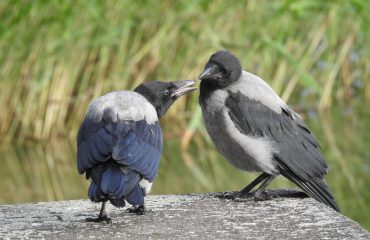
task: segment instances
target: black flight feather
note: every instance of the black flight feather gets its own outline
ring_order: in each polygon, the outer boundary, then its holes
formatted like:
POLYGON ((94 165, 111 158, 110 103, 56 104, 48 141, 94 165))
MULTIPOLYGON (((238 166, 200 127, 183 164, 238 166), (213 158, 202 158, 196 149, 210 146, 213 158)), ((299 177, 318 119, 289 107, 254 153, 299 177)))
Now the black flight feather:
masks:
POLYGON ((274 141, 277 150, 273 155, 279 170, 282 175, 297 185, 310 196, 321 202, 332 207, 337 211, 340 211, 335 201, 333 195, 328 186, 323 178, 327 171, 327 166, 320 152, 319 144, 314 136, 295 113, 288 109, 282 108, 282 112, 279 114, 258 101, 251 99, 239 92, 234 93, 228 90, 229 95, 224 104, 228 110, 230 118, 234 123, 236 128, 243 134, 255 137, 262 137, 274 141))

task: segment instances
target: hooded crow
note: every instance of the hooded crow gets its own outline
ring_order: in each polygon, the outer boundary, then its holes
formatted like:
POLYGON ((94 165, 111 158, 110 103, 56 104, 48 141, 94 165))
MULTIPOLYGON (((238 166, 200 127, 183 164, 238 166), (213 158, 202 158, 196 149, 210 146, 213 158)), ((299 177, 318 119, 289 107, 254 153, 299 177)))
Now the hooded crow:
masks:
POLYGON ((90 104, 85 118, 80 127, 77 142, 77 167, 80 174, 86 173, 86 179, 92 179, 88 192, 89 198, 94 202, 103 202, 98 218, 89 218, 85 220, 95 222, 104 221, 111 222, 105 211, 105 205, 108 200, 116 207, 125 207, 125 201, 134 206, 127 211, 136 213, 141 215, 145 213, 144 202, 144 196, 150 191, 152 183, 157 173, 162 150, 163 138, 159 120, 179 97, 195 90, 192 85, 196 82, 189 80, 171 82, 149 81, 141 84, 133 91, 118 91, 109 93, 94 100, 90 104))
POLYGON ((301 188, 306 194, 338 211, 340 211, 331 191, 323 177, 327 174, 327 166, 320 152, 320 147, 316 139, 301 119, 273 90, 264 80, 248 72, 242 70, 239 60, 228 51, 219 51, 211 56, 203 72, 199 77, 201 81, 199 101, 201 107, 206 129, 216 147, 231 164, 242 170, 248 171, 263 172, 260 176, 239 192, 235 194, 230 198, 252 196, 259 200, 266 197, 265 189, 277 175, 281 174, 301 188), (262 183, 257 190, 251 191, 258 183, 262 183))

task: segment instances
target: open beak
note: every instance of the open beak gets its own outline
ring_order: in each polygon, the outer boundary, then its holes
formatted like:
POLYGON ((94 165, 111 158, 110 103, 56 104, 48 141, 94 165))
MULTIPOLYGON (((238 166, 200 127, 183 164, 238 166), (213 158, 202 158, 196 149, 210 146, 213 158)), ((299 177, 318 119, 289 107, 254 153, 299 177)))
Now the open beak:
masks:
POLYGON ((218 79, 222 78, 221 74, 219 70, 219 68, 216 64, 212 64, 204 70, 202 74, 199 76, 199 80, 203 80, 208 79, 212 80, 213 79, 218 79))
POLYGON ((173 82, 173 83, 177 89, 174 93, 172 93, 171 97, 179 97, 183 95, 187 94, 197 89, 196 87, 192 87, 196 82, 192 80, 180 80, 182 81, 177 81, 173 82))

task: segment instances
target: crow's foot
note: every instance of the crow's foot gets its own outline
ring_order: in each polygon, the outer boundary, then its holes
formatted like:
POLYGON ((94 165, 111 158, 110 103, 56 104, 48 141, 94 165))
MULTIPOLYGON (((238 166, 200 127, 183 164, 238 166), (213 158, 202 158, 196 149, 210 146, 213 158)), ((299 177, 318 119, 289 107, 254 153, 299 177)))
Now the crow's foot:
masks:
POLYGON ((265 191, 260 192, 258 191, 257 191, 253 193, 253 197, 255 201, 263 201, 272 200, 273 198, 272 196, 265 191))
POLYGON ((220 192, 222 193, 218 193, 214 196, 218 198, 231 199, 235 193, 236 192, 220 192))
POLYGON ((247 200, 248 199, 253 198, 253 193, 242 194, 241 192, 222 192, 224 193, 217 194, 216 197, 220 198, 229 199, 237 201, 239 201, 239 199, 243 199, 247 200))
POLYGON ((85 221, 88 222, 101 222, 105 221, 107 223, 111 223, 112 225, 112 222, 111 217, 110 219, 107 215, 103 215, 101 216, 100 216, 96 218, 86 218, 85 221))
POLYGON ((248 193, 234 192, 226 192, 215 195, 219 198, 229 199, 234 201, 237 202, 256 201, 260 201, 271 200, 272 198, 268 193, 264 191, 262 192, 255 191, 255 192, 248 193))
POLYGON ((145 207, 143 206, 135 206, 131 208, 129 208, 125 211, 129 213, 134 213, 138 215, 145 215, 145 207))

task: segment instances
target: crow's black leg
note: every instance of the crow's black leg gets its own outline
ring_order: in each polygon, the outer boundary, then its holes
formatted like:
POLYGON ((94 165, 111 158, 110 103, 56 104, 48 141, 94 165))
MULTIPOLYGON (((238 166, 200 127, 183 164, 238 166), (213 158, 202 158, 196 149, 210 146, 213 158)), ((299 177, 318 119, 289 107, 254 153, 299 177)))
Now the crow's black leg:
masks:
POLYGON ((232 199, 235 201, 242 202, 250 200, 257 200, 259 201, 268 200, 272 198, 265 191, 266 187, 276 178, 276 175, 270 175, 265 173, 259 176, 259 177, 246 187, 242 190, 240 192, 236 193, 232 199), (261 185, 255 191, 251 192, 250 190, 254 187, 261 182, 262 181, 261 185))
POLYGON ((249 184, 240 191, 238 192, 228 192, 222 193, 217 195, 217 197, 221 198, 234 199, 239 198, 237 199, 245 198, 249 198, 254 196, 254 194, 249 192, 253 189, 253 188, 261 182, 263 181, 271 175, 270 175, 266 173, 262 173, 262 174, 249 184))
POLYGON ((263 173, 259 176, 253 181, 248 185, 245 187, 239 192, 241 196, 246 195, 257 185, 261 182, 263 181, 270 176, 272 176, 266 173, 263 173))
POLYGON ((257 190, 253 192, 254 198, 257 200, 266 200, 271 199, 265 191, 266 187, 276 178, 276 175, 269 175, 260 186, 257 190))
POLYGON ((138 205, 140 206, 135 206, 131 208, 128 208, 126 211, 130 213, 134 213, 138 215, 145 215, 145 206, 143 205, 138 205))
POLYGON ((108 218, 108 217, 105 210, 106 201, 105 200, 102 204, 102 206, 98 217, 96 218, 86 218, 86 220, 84 221, 91 222, 99 222, 106 221, 108 223, 112 223, 112 222, 111 218, 108 218))

